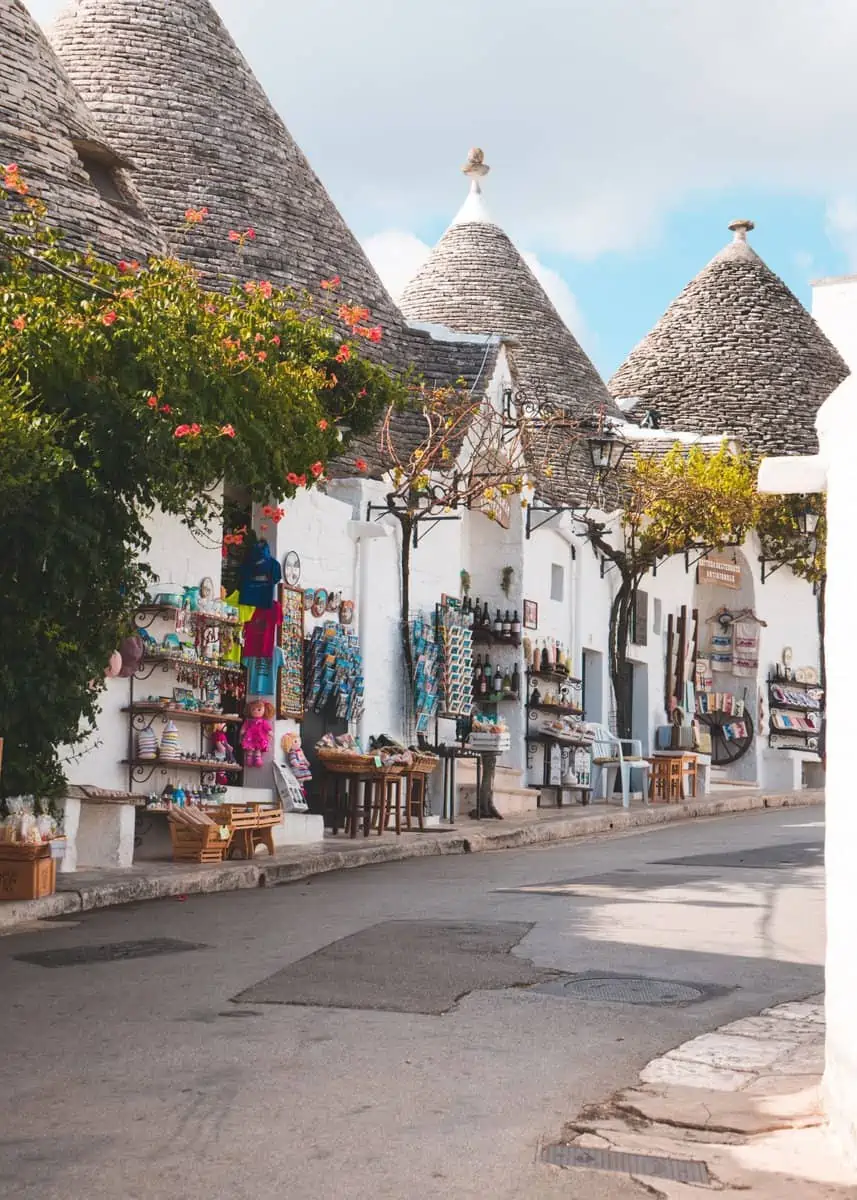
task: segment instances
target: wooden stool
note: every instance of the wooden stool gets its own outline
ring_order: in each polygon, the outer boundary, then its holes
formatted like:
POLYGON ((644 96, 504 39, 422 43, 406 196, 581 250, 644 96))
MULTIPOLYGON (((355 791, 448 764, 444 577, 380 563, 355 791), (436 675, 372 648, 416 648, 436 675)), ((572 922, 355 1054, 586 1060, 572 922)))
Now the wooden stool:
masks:
POLYGON ((379 798, 378 829, 379 836, 388 829, 391 808, 395 816, 395 831, 397 836, 401 836, 402 796, 402 777, 400 776, 386 777, 378 780, 377 785, 379 798))
POLYGON ((425 802, 428 772, 415 770, 408 773, 405 778, 405 815, 406 827, 409 831, 412 827, 412 817, 416 814, 419 830, 424 831, 424 820, 425 802))
POLYGON ((695 798, 697 795, 697 755, 689 754, 682 756, 681 760, 682 766, 682 798, 687 794, 695 798), (684 782, 685 777, 688 785, 688 791, 685 793, 684 782))
POLYGON ((650 801, 655 802, 659 799, 666 803, 682 800, 683 755, 653 757, 648 760, 651 770, 649 789, 650 801))

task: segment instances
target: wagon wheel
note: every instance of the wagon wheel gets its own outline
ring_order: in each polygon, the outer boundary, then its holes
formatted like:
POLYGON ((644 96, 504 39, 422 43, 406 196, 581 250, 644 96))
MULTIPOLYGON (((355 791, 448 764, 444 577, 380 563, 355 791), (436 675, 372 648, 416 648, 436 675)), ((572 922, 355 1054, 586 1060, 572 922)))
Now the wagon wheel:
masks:
POLYGON ((728 766, 740 760, 748 751, 753 741, 754 729, 751 717, 747 713, 741 718, 731 717, 721 713, 696 714, 697 719, 709 727, 711 734, 712 747, 711 756, 713 766, 728 766), (748 730, 744 737, 727 739, 724 733, 724 726, 740 719, 748 730))

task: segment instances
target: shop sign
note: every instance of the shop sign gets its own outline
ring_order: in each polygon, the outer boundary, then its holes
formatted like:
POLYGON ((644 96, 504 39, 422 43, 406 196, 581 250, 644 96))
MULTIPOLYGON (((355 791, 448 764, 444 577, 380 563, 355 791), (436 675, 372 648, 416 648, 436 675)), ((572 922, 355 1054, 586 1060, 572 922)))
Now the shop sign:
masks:
POLYGON ((741 566, 737 563, 728 562, 712 558, 706 558, 699 561, 697 579, 700 586, 705 584, 737 590, 741 588, 741 566))

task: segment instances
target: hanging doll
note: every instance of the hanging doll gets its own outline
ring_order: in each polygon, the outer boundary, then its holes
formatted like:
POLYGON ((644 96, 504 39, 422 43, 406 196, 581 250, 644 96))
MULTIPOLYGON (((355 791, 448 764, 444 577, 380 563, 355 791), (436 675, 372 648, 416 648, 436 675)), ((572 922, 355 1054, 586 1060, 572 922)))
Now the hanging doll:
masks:
POLYGON ((240 739, 244 754, 244 765, 248 767, 261 767, 264 755, 270 749, 273 733, 272 720, 275 714, 274 706, 270 702, 259 699, 253 699, 247 705, 245 721, 242 725, 240 739))
MULTIPOLYGON (((235 758, 234 752, 227 735, 227 727, 225 723, 216 723, 211 728, 209 739, 212 758, 218 762, 225 763, 235 763, 235 758)), ((224 771, 217 771, 216 782, 219 786, 228 784, 228 773, 224 771)))

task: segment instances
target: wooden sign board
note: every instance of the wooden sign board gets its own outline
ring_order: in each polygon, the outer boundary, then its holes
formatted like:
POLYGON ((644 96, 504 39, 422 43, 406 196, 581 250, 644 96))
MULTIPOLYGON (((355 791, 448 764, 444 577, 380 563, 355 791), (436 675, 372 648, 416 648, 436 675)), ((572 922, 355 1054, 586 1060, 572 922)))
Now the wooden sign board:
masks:
POLYGON ((712 558, 705 558, 699 562, 697 572, 697 582, 701 585, 707 584, 737 590, 741 588, 741 566, 736 563, 727 562, 712 558))

